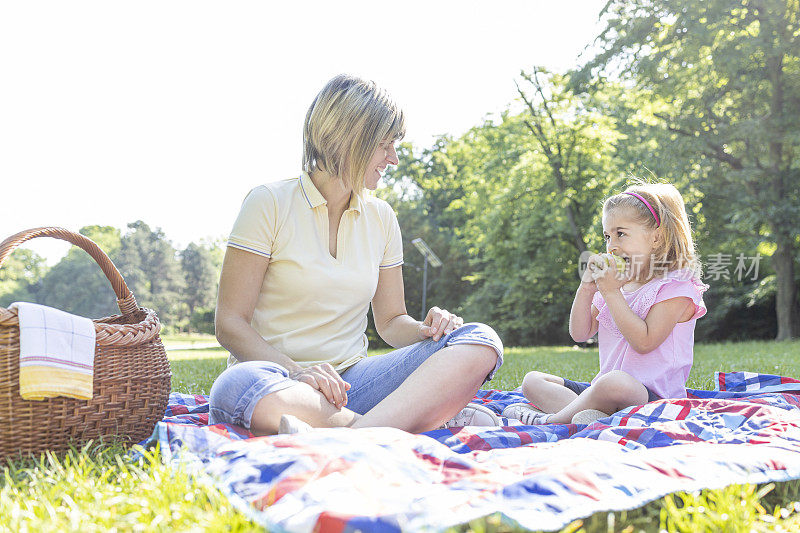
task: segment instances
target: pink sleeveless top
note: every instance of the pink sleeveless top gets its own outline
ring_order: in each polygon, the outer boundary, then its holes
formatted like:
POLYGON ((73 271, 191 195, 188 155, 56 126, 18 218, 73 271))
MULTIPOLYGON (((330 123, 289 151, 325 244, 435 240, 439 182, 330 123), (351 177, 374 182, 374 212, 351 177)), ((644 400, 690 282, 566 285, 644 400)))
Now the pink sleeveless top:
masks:
POLYGON ((632 292, 622 291, 622 295, 633 312, 644 320, 654 304, 676 297, 688 297, 694 302, 695 313, 688 321, 677 324, 662 344, 648 354, 641 354, 635 351, 617 328, 600 292, 595 293, 592 304, 600 311, 597 318, 599 323, 598 338, 600 369, 592 384, 601 376, 613 370, 623 370, 634 377, 653 392, 663 398, 686 398, 685 386, 693 361, 694 332, 696 320, 706 314, 706 308, 701 295, 710 287, 696 279, 689 270, 677 270, 652 280, 632 292))

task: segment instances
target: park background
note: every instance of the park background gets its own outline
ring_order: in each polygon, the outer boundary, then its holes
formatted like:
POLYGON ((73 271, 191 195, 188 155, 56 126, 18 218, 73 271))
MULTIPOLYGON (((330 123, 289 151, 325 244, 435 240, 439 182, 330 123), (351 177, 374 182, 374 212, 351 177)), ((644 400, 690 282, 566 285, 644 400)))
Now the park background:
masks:
MULTIPOLYGON (((800 335, 797 292, 800 254, 800 71, 796 0, 691 2, 672 0, 660 2, 574 2, 577 36, 567 23, 559 32, 572 35, 571 61, 541 54, 545 44, 530 37, 550 22, 550 38, 568 18, 567 12, 549 13, 541 2, 516 3, 499 10, 475 3, 483 22, 448 3, 438 23, 420 23, 394 11, 369 11, 369 4, 354 4, 361 16, 343 39, 376 55, 365 58, 393 84, 399 70, 425 94, 432 109, 455 108, 472 93, 488 107, 466 124, 462 116, 454 133, 437 134, 424 113, 409 116, 409 139, 400 146, 400 165, 390 170, 377 193, 397 210, 404 238, 406 300, 411 315, 420 316, 423 260, 410 241, 421 236, 443 261, 442 268, 429 268, 427 302, 494 326, 509 346, 568 344, 567 324, 581 252, 602 250, 601 204, 604 197, 624 189, 633 178, 674 182, 686 200, 709 289, 705 297, 709 312, 697 325, 696 340, 787 339, 800 335), (492 70, 500 59, 482 37, 480 29, 519 37, 505 49, 518 66, 506 75, 492 70), (472 71, 505 87, 507 99, 489 103, 476 80, 456 77, 466 61, 472 71), (402 52, 416 38, 412 30, 421 29, 438 48, 426 57, 409 57, 402 52), (446 46, 436 35, 456 28, 475 36, 460 43, 463 51, 446 46), (536 58, 560 65, 558 69, 536 63, 536 58), (376 37, 370 34, 372 21, 381 29, 376 37), (443 86, 433 72, 454 82, 443 86)), ((222 137, 238 126, 298 133, 303 117, 270 116, 271 108, 254 109, 246 125, 218 120, 235 96, 221 93, 219 101, 186 104, 168 88, 182 73, 195 81, 197 57, 187 51, 193 41, 213 66, 203 76, 232 75, 237 82, 214 87, 254 99, 247 81, 296 87, 273 59, 274 49, 262 51, 263 65, 230 64, 201 43, 222 43, 208 31, 212 14, 256 36, 258 26, 240 17, 244 12, 195 11, 178 33, 191 41, 178 44, 161 19, 147 19, 142 11, 127 11, 128 23, 114 21, 109 6, 85 3, 96 10, 83 35, 57 21, 57 14, 75 20, 80 13, 52 5, 53 12, 20 11, 2 24, 29 46, 6 47, 5 65, 23 74, 15 101, 6 100, 5 153, 0 163, 8 207, 1 227, 7 235, 34 225, 65 225, 94 239, 113 258, 141 305, 156 309, 168 332, 213 332, 213 311, 225 236, 246 191, 262 182, 298 174, 270 164, 278 142, 262 135, 235 148, 259 153, 258 166, 243 169, 230 151, 230 168, 217 168, 194 148, 198 160, 214 168, 205 175, 191 162, 182 166, 168 157, 187 157, 180 139, 208 119, 203 138, 224 152, 222 137), (94 100, 102 112, 143 112, 148 125, 127 148, 122 134, 102 128, 138 126, 109 117, 75 133, 79 148, 67 155, 67 126, 81 123, 66 95, 81 92, 84 109, 94 100), (50 43, 34 46, 36 33, 22 37, 28 23, 38 20, 39 31, 64 31, 78 43, 74 51, 94 54, 83 64, 50 43), (170 110, 163 135, 145 97, 126 101, 107 92, 124 88, 163 95, 170 110), (25 56, 62 69, 52 75, 63 87, 29 91, 37 69, 25 56), (170 74, 162 62, 144 82, 130 74, 150 55, 166 56, 178 74, 170 74), (175 244, 168 233, 174 222, 164 212, 197 228, 193 235, 180 225, 182 245, 175 244), (85 86, 91 64, 100 69, 105 91, 85 86), (102 46, 102 37, 124 51, 120 64, 102 63, 115 54, 102 46), (204 236, 207 220, 215 221, 216 235, 204 236), (112 38, 113 29, 124 31, 120 43, 112 38), (242 171, 244 183, 228 175, 242 171)), ((114 297, 100 271, 85 253, 74 248, 56 262, 32 248, 17 250, 0 270, 0 306, 19 300, 38 302, 85 316, 99 317, 115 313, 114 297)), ((347 69, 348 58, 327 54, 316 41, 299 52, 322 55, 320 74, 302 86, 301 113, 330 74, 347 69)), ((339 35, 334 25, 309 22, 308 34, 339 35)), ((289 135, 293 148, 288 158, 299 166, 300 138, 289 135)), ((293 16, 268 11, 269 29, 293 16)), ((369 331, 373 347, 382 346, 371 325, 369 331)))
MULTIPOLYGON (((575 349, 567 335, 567 315, 576 285, 580 251, 601 249, 600 201, 636 177, 674 182, 686 199, 710 290, 704 295, 710 313, 698 322, 695 360, 688 387, 712 389, 714 371, 744 370, 799 377, 800 341, 771 342, 798 336, 800 78, 798 0, 631 0, 403 2, 400 7, 363 1, 217 4, 199 1, 125 3, 99 1, 0 3, 0 180, 3 200, 0 231, 5 236, 35 225, 61 225, 92 237, 112 256, 142 305, 156 309, 164 323, 175 392, 206 395, 227 360, 222 347, 188 346, 186 331, 211 332, 216 287, 226 234, 247 191, 260 183, 297 175, 304 111, 325 80, 343 71, 375 80, 395 95, 409 115, 400 166, 389 173, 378 193, 397 209, 404 236, 406 297, 410 313, 419 315, 422 260, 410 240, 421 236, 443 260, 442 268, 430 269, 428 301, 497 327, 509 347, 504 366, 488 387, 513 389, 531 368, 588 381, 597 371, 597 348, 575 349)), ((257 527, 219 491, 165 465, 156 454, 135 465, 128 463, 126 447, 92 442, 78 451, 9 464, 0 483, 0 507, 10 519, 0 530, 253 530, 257 527)), ((564 531, 793 531, 800 525, 800 482, 672 494, 635 510, 601 513, 569 525, 564 531)), ((84 252, 35 242, 15 252, 0 270, 0 306, 16 300, 36 301, 94 318, 116 312, 113 295, 99 269, 84 252)), ((456 530, 510 531, 497 516, 477 520, 456 530)))

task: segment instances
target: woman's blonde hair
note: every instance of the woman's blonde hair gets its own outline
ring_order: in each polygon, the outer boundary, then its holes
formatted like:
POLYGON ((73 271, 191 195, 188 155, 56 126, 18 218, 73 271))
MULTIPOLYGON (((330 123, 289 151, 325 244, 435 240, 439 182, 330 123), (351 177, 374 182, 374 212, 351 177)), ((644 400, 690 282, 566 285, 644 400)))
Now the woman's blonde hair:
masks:
POLYGON ((303 170, 309 173, 317 169, 341 178, 357 193, 361 193, 364 187, 364 176, 371 157, 381 142, 401 139, 405 134, 404 114, 387 92, 381 89, 372 81, 367 81, 351 75, 341 74, 331 79, 314 99, 306 115, 303 133, 303 170))
POLYGON ((673 185, 666 183, 651 183, 639 182, 635 185, 628 187, 623 193, 612 196, 604 201, 603 212, 605 213, 622 208, 628 209, 636 220, 652 230, 660 229, 658 242, 652 254, 650 265, 651 275, 682 269, 689 269, 697 279, 701 276, 701 266, 692 237, 692 231, 682 196, 673 185), (634 195, 639 195, 649 203, 657 216, 657 220, 646 204, 634 195))

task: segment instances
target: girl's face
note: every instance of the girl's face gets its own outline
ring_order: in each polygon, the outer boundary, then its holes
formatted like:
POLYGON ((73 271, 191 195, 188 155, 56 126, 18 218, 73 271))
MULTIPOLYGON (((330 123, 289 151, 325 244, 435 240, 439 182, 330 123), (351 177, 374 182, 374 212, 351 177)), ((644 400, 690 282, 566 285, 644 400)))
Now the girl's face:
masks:
POLYGON ((648 228, 638 221, 630 209, 620 208, 604 212, 602 221, 604 237, 608 251, 624 258, 628 266, 629 272, 633 279, 642 279, 649 278, 651 256, 658 242, 658 231, 648 228))
POLYGON ((364 185, 366 189, 375 190, 380 179, 383 175, 388 165, 397 165, 399 161, 396 150, 394 145, 394 141, 384 140, 378 147, 373 154, 368 165, 364 178, 364 185))

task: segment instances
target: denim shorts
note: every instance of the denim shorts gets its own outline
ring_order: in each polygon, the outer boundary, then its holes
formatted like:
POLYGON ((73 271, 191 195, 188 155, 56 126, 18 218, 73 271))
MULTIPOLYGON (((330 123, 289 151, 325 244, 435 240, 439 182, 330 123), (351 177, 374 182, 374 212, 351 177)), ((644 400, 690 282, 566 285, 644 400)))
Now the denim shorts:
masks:
MULTIPOLYGON (((562 378, 564 382, 564 386, 579 395, 584 391, 590 387, 590 383, 582 382, 577 382, 564 378, 562 378)), ((648 402, 650 402, 662 399, 661 397, 645 386, 645 388, 648 394, 648 402)))
MULTIPOLYGON (((494 348, 498 356, 495 368, 487 375, 485 382, 492 378, 503 362, 503 345, 493 328, 480 323, 468 323, 435 341, 430 339, 380 355, 365 358, 341 372, 342 378, 351 385, 348 395, 347 408, 359 414, 366 413, 402 384, 409 375, 433 354, 447 346, 463 344, 485 345, 494 348)), ((227 423, 249 428, 255 406, 262 397, 300 383, 289 378, 289 373, 285 368, 275 363, 264 361, 250 361, 236 364, 228 368, 215 380, 210 393, 210 424, 227 423)))

